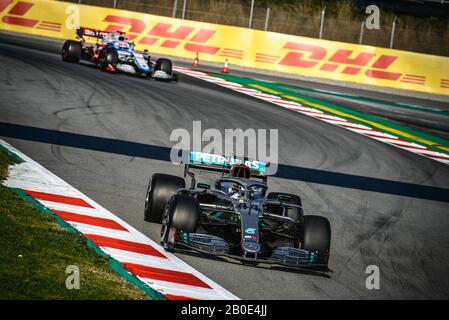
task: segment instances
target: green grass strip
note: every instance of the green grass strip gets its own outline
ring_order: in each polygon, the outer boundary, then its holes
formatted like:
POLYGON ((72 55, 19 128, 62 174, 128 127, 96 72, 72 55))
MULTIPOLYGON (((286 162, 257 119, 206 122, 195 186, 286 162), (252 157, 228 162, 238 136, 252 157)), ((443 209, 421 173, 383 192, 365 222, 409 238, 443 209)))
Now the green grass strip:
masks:
POLYGON ((14 163, 19 164, 24 162, 24 160, 16 154, 8 149, 4 146, 1 143, 0 145, 0 152, 2 152, 6 154, 14 163))

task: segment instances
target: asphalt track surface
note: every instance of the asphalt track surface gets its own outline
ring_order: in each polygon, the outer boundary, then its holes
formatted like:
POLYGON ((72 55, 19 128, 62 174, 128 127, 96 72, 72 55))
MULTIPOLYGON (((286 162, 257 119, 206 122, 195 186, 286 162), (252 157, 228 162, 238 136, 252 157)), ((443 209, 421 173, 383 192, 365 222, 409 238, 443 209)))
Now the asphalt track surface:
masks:
MULTIPOLYGON (((0 35, 0 136, 87 195, 156 241, 159 237, 159 226, 143 222, 144 197, 149 177, 156 172, 182 175, 182 168, 169 163, 170 134, 175 127, 191 130, 193 120, 202 120, 203 129, 216 128, 223 132, 224 128, 279 128, 279 176, 268 180, 271 191, 285 191, 300 194, 307 214, 320 214, 329 218, 332 226, 332 242, 330 268, 334 271, 327 277, 264 267, 248 267, 236 262, 226 262, 183 254, 177 254, 182 259, 241 298, 246 299, 352 299, 449 298, 449 166, 368 138, 297 113, 279 109, 268 103, 186 76, 177 84, 173 84, 102 72, 94 67, 62 62, 59 55, 59 45, 45 41, 0 35), (380 290, 368 290, 365 286, 367 265, 377 265, 380 269, 380 290)), ((433 105, 430 101, 421 101, 389 95, 388 99, 433 105)), ((440 102, 440 107, 448 107, 440 102)))

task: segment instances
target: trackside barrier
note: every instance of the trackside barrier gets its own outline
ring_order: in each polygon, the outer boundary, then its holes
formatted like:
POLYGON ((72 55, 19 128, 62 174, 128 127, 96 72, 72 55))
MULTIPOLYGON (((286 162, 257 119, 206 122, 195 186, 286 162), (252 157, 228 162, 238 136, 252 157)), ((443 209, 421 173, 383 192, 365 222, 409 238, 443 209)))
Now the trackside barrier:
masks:
POLYGON ((376 47, 344 43, 242 28, 158 16, 128 11, 47 0, 0 0, 0 29, 64 39, 74 39, 76 24, 79 16, 79 25, 110 31, 120 30, 126 32, 131 40, 135 41, 138 49, 146 49, 159 55, 171 55, 194 60, 197 51, 204 61, 223 63, 226 59, 233 65, 276 71, 300 75, 386 87, 449 95, 449 58, 376 47))

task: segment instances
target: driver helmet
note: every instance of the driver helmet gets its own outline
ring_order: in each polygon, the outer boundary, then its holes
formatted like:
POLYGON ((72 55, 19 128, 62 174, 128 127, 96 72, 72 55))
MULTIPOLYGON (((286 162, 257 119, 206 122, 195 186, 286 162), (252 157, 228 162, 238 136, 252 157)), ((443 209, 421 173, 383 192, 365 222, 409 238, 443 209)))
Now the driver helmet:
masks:
POLYGON ((228 192, 230 197, 234 199, 240 199, 243 195, 244 188, 240 185, 236 183, 230 187, 228 192))

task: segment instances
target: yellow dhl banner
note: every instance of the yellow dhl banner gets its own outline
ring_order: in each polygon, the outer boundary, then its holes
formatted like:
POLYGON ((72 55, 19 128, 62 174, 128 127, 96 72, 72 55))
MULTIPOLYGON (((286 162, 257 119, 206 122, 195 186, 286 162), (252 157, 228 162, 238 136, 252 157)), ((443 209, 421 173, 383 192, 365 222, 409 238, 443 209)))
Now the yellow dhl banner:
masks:
POLYGON ((0 0, 0 29, 66 39, 75 39, 75 31, 78 21, 80 26, 109 31, 125 31, 130 40, 134 41, 138 49, 147 49, 151 52, 193 59, 198 52, 201 61, 223 62, 228 58, 229 64, 315 77, 410 90, 449 95, 449 58, 382 48, 322 40, 242 28, 158 16, 128 11, 47 0, 0 0))

